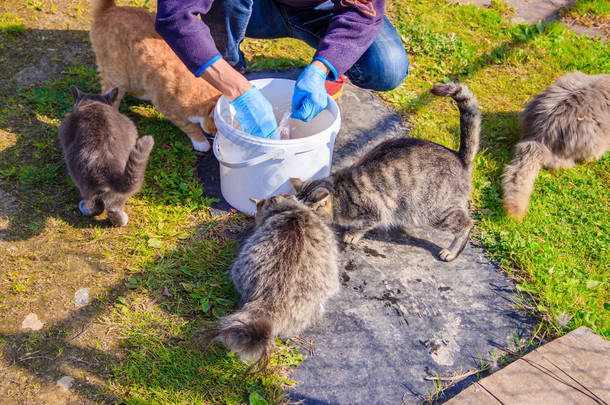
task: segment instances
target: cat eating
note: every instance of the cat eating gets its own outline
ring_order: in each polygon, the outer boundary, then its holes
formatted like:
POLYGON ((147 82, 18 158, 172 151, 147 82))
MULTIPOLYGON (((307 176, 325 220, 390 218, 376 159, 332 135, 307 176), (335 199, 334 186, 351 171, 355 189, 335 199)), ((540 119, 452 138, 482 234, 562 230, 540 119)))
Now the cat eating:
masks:
POLYGON ((260 364, 265 364, 275 337, 286 337, 298 334, 322 314, 325 301, 339 290, 339 280, 336 260, 337 250, 334 234, 320 218, 292 195, 283 194, 255 202, 257 209, 254 233, 246 240, 230 271, 230 275, 236 289, 239 293, 241 309, 220 321, 220 329, 214 332, 215 337, 244 360, 253 360, 260 364))
POLYGON ((58 132, 59 139, 70 176, 80 192, 82 199, 77 206, 84 216, 100 215, 106 209, 108 217, 115 226, 125 226, 128 221, 128 216, 124 211, 124 205, 126 200, 141 189, 149 156, 154 144, 153 136, 146 136, 139 138, 136 128, 132 121, 113 108, 118 92, 116 88, 105 94, 100 95, 84 93, 74 86, 69 87, 76 99, 73 112, 64 118, 58 132))
POLYGON ((95 52, 103 93, 114 87, 119 87, 119 94, 115 103, 116 107, 126 92, 139 99, 151 101, 159 111, 185 133, 190 139, 195 150, 201 152, 210 150, 210 144, 202 130, 211 135, 217 133, 213 118, 214 108, 221 94, 217 89, 203 79, 195 77, 185 66, 155 30, 155 14, 140 7, 116 7, 114 0, 95 0, 94 18, 90 32, 90 41, 95 52))
POLYGON ((343 242, 356 244, 368 230, 379 227, 383 228, 417 226, 428 226, 452 233, 454 238, 450 246, 439 253, 441 260, 452 261, 460 254, 468 241, 473 223, 468 210, 474 157, 478 150, 481 120, 476 99, 466 85, 453 82, 434 86, 431 93, 440 96, 450 96, 457 102, 460 113, 460 127, 461 135, 459 152, 454 151, 429 141, 413 138, 397 138, 382 142, 367 153, 356 163, 325 178, 303 182, 299 179, 291 179, 291 184, 296 192, 297 199, 309 206, 325 220, 348 228, 343 237, 343 242))

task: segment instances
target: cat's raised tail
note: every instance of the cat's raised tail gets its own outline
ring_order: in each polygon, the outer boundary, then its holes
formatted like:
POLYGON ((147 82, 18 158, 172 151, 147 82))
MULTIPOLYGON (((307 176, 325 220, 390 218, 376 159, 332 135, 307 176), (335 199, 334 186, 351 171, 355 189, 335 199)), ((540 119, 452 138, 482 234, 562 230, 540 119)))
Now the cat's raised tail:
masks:
POLYGON ((476 98, 467 86, 456 82, 448 82, 450 83, 438 84, 431 89, 432 94, 439 96, 451 97, 456 101, 460 112, 460 146, 458 155, 468 170, 472 171, 473 162, 479 147, 481 118, 478 108, 478 103, 476 98))
POLYGON ((509 216, 520 220, 525 216, 536 178, 544 162, 552 159, 551 151, 547 147, 541 143, 536 141, 521 141, 515 147, 515 152, 513 160, 505 168, 502 178, 502 182, 504 194, 503 204, 509 216))
POLYGON ((122 192, 130 192, 140 187, 143 181, 145 172, 151 151, 154 145, 154 140, 152 136, 144 136, 139 138, 130 153, 125 168, 124 173, 111 180, 112 187, 117 191, 122 192))
POLYGON ((242 309, 222 319, 220 323, 222 328, 216 332, 216 338, 232 351, 238 354, 242 360, 249 361, 254 361, 260 368, 264 368, 268 360, 273 337, 272 332, 273 327, 271 320, 261 309, 255 300, 244 305, 242 309))
POLYGON ((94 2, 94 6, 93 15, 95 19, 97 17, 105 11, 111 8, 116 6, 115 1, 116 0, 95 0, 94 2))

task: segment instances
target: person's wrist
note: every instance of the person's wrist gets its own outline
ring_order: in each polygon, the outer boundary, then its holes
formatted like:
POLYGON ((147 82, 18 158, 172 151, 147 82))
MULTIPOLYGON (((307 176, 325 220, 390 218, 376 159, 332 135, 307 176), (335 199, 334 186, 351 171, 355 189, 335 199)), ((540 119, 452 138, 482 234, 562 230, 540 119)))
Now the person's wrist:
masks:
POLYGON ((215 87, 231 102, 252 88, 251 83, 240 73, 232 67, 224 59, 220 59, 203 71, 201 76, 209 82, 215 87))
POLYGON ((330 70, 324 63, 318 60, 315 60, 310 64, 322 70, 326 76, 329 74, 330 70))

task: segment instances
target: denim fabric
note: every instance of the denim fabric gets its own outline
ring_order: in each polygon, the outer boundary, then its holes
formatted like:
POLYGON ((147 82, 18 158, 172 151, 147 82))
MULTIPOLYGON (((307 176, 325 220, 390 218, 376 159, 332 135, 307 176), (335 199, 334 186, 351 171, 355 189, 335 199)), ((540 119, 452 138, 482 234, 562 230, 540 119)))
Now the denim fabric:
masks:
MULTIPOLYGON (((296 9, 278 3, 273 0, 216 0, 204 20, 210 30, 218 50, 229 63, 241 72, 245 72, 245 63, 243 54, 239 49, 239 45, 245 37, 268 39, 287 37, 297 38, 316 48, 325 34, 330 20, 333 14, 333 5, 330 1, 310 9, 296 9)), ((384 17, 381 31, 373 43, 346 73, 352 83, 359 87, 379 91, 387 91, 398 87, 408 74, 409 64, 408 58, 398 34, 388 19, 384 17)))

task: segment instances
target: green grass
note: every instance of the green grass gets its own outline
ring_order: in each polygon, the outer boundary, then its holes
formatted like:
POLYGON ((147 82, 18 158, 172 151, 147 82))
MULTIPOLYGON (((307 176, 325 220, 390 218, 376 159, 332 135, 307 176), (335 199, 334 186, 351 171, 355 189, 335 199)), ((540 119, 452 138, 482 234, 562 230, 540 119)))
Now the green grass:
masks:
POLYGON ((483 116, 482 145, 474 175, 473 207, 478 211, 478 223, 475 229, 475 238, 500 265, 519 281, 518 288, 535 300, 532 310, 540 315, 552 333, 561 334, 583 324, 606 336, 610 336, 609 297, 608 291, 610 228, 609 156, 595 163, 582 164, 573 169, 554 172, 542 171, 537 181, 528 214, 522 224, 506 217, 501 206, 500 174, 511 157, 511 150, 520 135, 517 123, 517 113, 531 96, 544 88, 563 72, 577 69, 587 73, 610 72, 610 45, 578 35, 558 24, 530 26, 507 24, 497 10, 451 5, 444 1, 425 1, 396 3, 392 10, 399 33, 403 35, 415 69, 399 89, 381 96, 404 113, 406 118, 414 124, 410 135, 435 141, 453 148, 458 146, 459 117, 451 102, 430 97, 427 92, 434 82, 457 77, 469 85, 479 99, 483 116))
MULTIPOLYGON (((0 38, 4 35, 11 39, 18 37, 22 33, 25 28, 23 21, 13 13, 9 12, 0 14, 0 38)), ((4 44, 0 44, 0 49, 3 49, 4 44)))
MULTIPOLYGON (((240 213, 211 218, 208 209, 211 202, 195 178, 196 157, 186 136, 165 120, 149 104, 127 97, 120 109, 135 121, 141 135, 153 135, 156 141, 142 191, 127 203, 131 222, 126 228, 110 228, 104 218, 86 219, 77 212, 78 193, 66 173, 56 139, 58 124, 73 102, 68 85, 75 84, 85 91, 99 91, 94 65, 75 64, 59 79, 27 89, 14 89, 0 95, 0 188, 21 202, 3 235, 17 247, 17 253, 0 249, 0 260, 6 268, 0 281, 0 341, 6 348, 17 342, 29 351, 48 351, 60 361, 71 353, 98 359, 100 369, 86 370, 93 378, 83 395, 106 396, 127 404, 162 403, 256 403, 260 395, 272 404, 282 401, 281 388, 292 383, 279 373, 245 374, 246 366, 216 343, 206 348, 198 332, 231 310, 237 297, 226 273, 239 247, 229 232, 247 227, 249 221, 240 213), (102 330, 76 345, 70 342, 80 329, 48 314, 44 331, 27 335, 5 332, 24 311, 45 311, 49 302, 72 304, 62 287, 74 256, 83 259, 97 271, 81 275, 96 298, 87 315, 91 323, 104 325, 102 330)), ((478 156, 474 176, 473 206, 477 220, 474 239, 517 281, 520 290, 534 301, 525 308, 541 317, 547 330, 557 336, 583 324, 610 338, 608 279, 609 265, 610 157, 557 172, 542 171, 537 181, 529 212, 522 224, 506 217, 501 207, 500 175, 520 134, 516 116, 522 106, 563 72, 578 69, 586 73, 610 72, 610 44, 580 36, 558 24, 530 26, 509 24, 504 17, 512 11, 503 2, 494 2, 492 9, 455 5, 439 0, 395 1, 389 12, 410 55, 412 73, 397 90, 380 95, 412 124, 411 136, 425 138, 456 149, 459 137, 459 115, 452 101, 430 97, 429 90, 434 83, 456 77, 468 84, 479 99, 483 116, 482 148, 478 156)), ((297 40, 247 40, 243 47, 252 70, 303 66, 311 58, 312 50, 297 40)), ((15 14, 0 15, 0 34, 22 41, 24 26, 15 14)), ((304 358, 286 341, 272 364, 274 370, 296 365, 304 358)), ((25 372, 36 373, 45 365, 36 363, 25 372)), ((130 0, 133 5, 148 6, 148 0, 130 0)), ((30 1, 27 6, 40 9, 42 2, 30 1)), ((588 7, 596 13, 604 14, 603 8, 588 7)))
POLYGON ((610 3, 606 0, 577 0, 574 4, 569 10, 568 15, 580 16, 584 16, 588 14, 596 16, 606 17, 610 16, 610 3))
MULTIPOLYGON (((0 153, 0 188, 11 192, 25 207, 12 221, 8 239, 28 241, 19 249, 31 250, 38 260, 28 261, 27 277, 23 275, 24 257, 15 258, 5 251, 0 252, 0 260, 7 263, 7 296, 34 306, 42 300, 29 286, 39 276, 33 276, 51 261, 61 263, 66 249, 88 246, 77 251, 79 256, 103 256, 102 262, 113 271, 118 286, 100 292, 98 306, 111 309, 100 312, 98 320, 111 329, 120 331, 113 349, 118 356, 105 356, 113 376, 107 384, 94 387, 95 395, 111 395, 129 404, 154 403, 211 403, 242 404, 253 392, 276 404, 284 397, 281 388, 293 382, 274 370, 299 364, 303 357, 290 342, 278 342, 280 349, 272 361, 270 371, 259 374, 246 373, 247 366, 216 343, 206 348, 199 331, 213 325, 216 319, 232 311, 237 297, 226 273, 237 251, 237 242, 226 235, 228 230, 241 229, 250 222, 240 213, 213 218, 207 213, 210 202, 198 182, 194 170, 196 159, 187 137, 160 116, 152 106, 128 97, 120 108, 137 124, 140 135, 154 134, 156 144, 151 156, 143 190, 128 202, 129 224, 123 229, 106 227, 103 217, 98 220, 83 218, 75 210, 78 194, 63 167, 61 154, 55 139, 60 118, 72 108, 73 101, 69 91, 69 83, 87 91, 98 91, 97 77, 93 66, 73 66, 61 80, 19 92, 19 102, 6 103, 0 126, 10 135, 0 153), (59 242, 50 246, 40 242, 52 239, 59 242)), ((25 338, 29 349, 44 351, 48 345, 74 349, 56 327, 51 325, 44 339, 25 338)), ((61 272, 47 268, 46 278, 61 279, 61 272)), ((43 292, 50 296, 63 293, 50 289, 43 292)))

